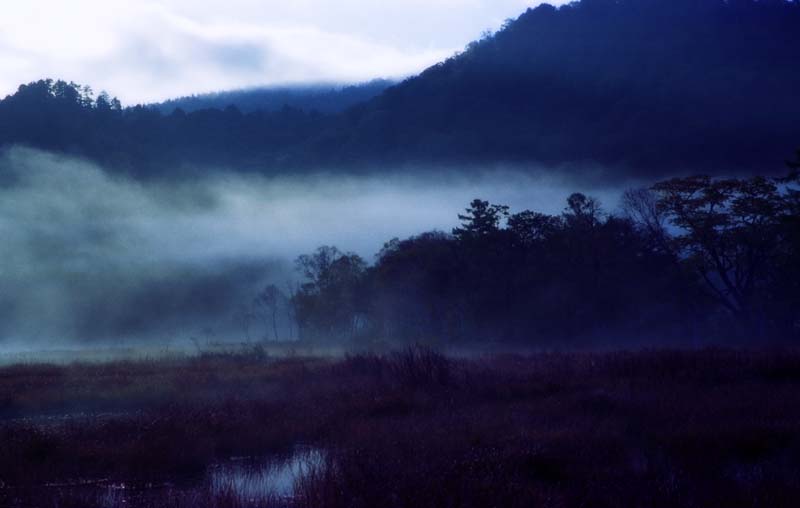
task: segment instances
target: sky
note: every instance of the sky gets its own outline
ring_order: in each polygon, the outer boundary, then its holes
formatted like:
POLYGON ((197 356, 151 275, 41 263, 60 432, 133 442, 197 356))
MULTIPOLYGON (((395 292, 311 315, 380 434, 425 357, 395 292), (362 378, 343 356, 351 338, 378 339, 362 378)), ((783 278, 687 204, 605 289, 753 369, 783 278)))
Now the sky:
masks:
POLYGON ((311 82, 357 82, 377 78, 398 78, 411 75, 453 54, 487 30, 497 30, 507 18, 515 17, 541 1, 525 0, 278 0, 70 0, 5 1, 0 22, 0 97, 13 92, 19 84, 46 77, 88 84, 97 92, 105 90, 130 105, 197 93, 265 85, 311 82))

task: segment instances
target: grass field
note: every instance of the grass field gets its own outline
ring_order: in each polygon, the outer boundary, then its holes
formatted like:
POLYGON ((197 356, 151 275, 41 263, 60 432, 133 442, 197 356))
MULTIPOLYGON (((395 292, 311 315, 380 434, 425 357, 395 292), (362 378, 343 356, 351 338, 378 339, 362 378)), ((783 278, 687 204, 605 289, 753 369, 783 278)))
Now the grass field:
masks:
POLYGON ((800 353, 793 351, 742 351, 726 350, 504 355, 452 359, 421 347, 394 353, 332 357, 271 357, 265 354, 221 353, 159 359, 61 364, 18 364, 0 368, 0 506, 19 507, 241 507, 245 506, 348 507, 795 507, 800 503, 800 353), (232 475, 219 472, 244 464, 257 464, 232 475), (276 476, 290 487, 273 488, 276 476))

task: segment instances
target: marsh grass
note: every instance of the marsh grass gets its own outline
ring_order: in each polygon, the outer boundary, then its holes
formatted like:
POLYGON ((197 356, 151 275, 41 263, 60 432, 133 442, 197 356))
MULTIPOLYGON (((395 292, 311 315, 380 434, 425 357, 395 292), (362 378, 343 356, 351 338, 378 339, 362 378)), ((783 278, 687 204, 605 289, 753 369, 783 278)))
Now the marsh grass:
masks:
POLYGON ((751 351, 725 350, 509 355, 449 358, 419 346, 396 353, 351 355, 340 359, 307 357, 277 358, 246 354, 215 354, 192 358, 91 364, 13 366, 0 369, 0 400, 4 401, 0 441, 0 506, 77 506, 218 507, 261 506, 334 507, 594 507, 795 506, 800 496, 800 354, 795 351, 751 351), (208 481, 209 468, 230 462, 231 457, 290 457, 300 442, 324 452, 324 458, 301 471, 283 491, 269 487, 268 468, 228 481, 208 481), (110 483, 173 485, 128 497, 124 504, 107 497, 122 495, 102 488, 43 490, 41 485, 98 478, 110 483), (241 493, 264 492, 261 497, 241 493))

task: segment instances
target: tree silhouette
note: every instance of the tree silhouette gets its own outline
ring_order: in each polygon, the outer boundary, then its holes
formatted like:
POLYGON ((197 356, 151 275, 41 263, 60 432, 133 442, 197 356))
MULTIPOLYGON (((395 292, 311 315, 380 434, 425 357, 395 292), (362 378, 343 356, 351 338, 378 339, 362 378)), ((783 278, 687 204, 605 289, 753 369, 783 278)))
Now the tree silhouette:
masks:
POLYGON ((301 255, 296 261, 296 266, 306 279, 292 299, 296 311, 298 324, 302 333, 319 336, 329 340, 353 336, 360 324, 359 319, 365 305, 361 286, 366 267, 364 260, 354 253, 343 253, 333 246, 322 246, 312 255, 301 255))
POLYGON ((466 210, 466 214, 459 214, 458 217, 462 223, 461 227, 453 228, 453 234, 456 238, 463 239, 469 239, 493 234, 499 230, 502 221, 509 215, 508 211, 510 207, 503 205, 490 204, 487 200, 474 199, 466 210))
POLYGON ((685 263, 699 275, 712 296, 746 326, 751 333, 763 333, 770 295, 769 271, 775 264, 775 256, 782 249, 786 221, 793 216, 790 205, 794 191, 775 179, 756 177, 745 179, 714 179, 704 176, 671 179, 652 187, 659 196, 658 207, 679 230, 672 241, 685 263))
POLYGON ((278 342, 279 338, 277 320, 278 313, 281 305, 287 299, 280 289, 275 284, 270 284, 261 291, 255 299, 254 303, 256 307, 261 309, 263 317, 268 328, 271 325, 274 340, 278 342))

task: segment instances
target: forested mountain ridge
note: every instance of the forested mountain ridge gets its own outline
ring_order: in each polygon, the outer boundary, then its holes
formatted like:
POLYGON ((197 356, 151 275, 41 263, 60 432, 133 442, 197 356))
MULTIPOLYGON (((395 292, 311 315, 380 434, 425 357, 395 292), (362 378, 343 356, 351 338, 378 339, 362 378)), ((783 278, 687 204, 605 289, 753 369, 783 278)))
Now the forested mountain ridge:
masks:
POLYGON ((217 168, 244 171, 268 171, 287 158, 293 146, 329 125, 332 117, 286 106, 274 112, 261 111, 245 114, 232 105, 224 109, 207 109, 187 113, 179 108, 166 116, 153 107, 140 105, 123 108, 118 101, 102 94, 95 99, 88 87, 49 79, 21 85, 16 93, 0 101, 0 146, 18 144, 85 157, 111 169, 137 177, 167 177, 183 175, 186 170, 217 168))
POLYGON ((494 34, 468 45, 465 51, 345 111, 328 114, 286 106, 276 110, 243 111, 239 108, 164 111, 144 106, 125 108, 106 95, 94 99, 89 90, 72 84, 45 80, 21 86, 18 92, 0 101, 0 145, 21 144, 80 155, 138 176, 176 174, 177 168, 214 167, 266 172, 312 168, 383 168, 420 163, 463 165, 503 162, 531 165, 601 167, 612 175, 656 177, 673 173, 778 173, 797 144, 796 120, 800 117, 800 68, 796 64, 796 49, 800 43, 800 4, 785 0, 585 0, 557 8, 547 5, 532 8, 494 34))
POLYGON ((384 79, 376 79, 368 82, 348 85, 326 84, 313 84, 305 85, 265 87, 200 94, 172 99, 152 105, 164 114, 171 114, 176 108, 188 113, 205 109, 224 109, 229 106, 235 107, 244 113, 251 113, 259 111, 277 112, 285 106, 309 112, 316 111, 323 113, 339 113, 357 104, 368 100, 380 94, 397 82, 384 79))
POLYGON ((541 161, 547 163, 590 161, 605 165, 623 165, 637 172, 684 169, 698 171, 754 170, 770 161, 778 165, 797 143, 795 123, 800 113, 800 73, 794 49, 800 42, 800 6, 797 2, 737 0, 585 0, 557 8, 546 5, 528 11, 495 34, 471 44, 466 51, 391 89, 350 114, 350 129, 340 130, 341 142, 356 158, 366 153, 390 160, 417 159, 541 161))

